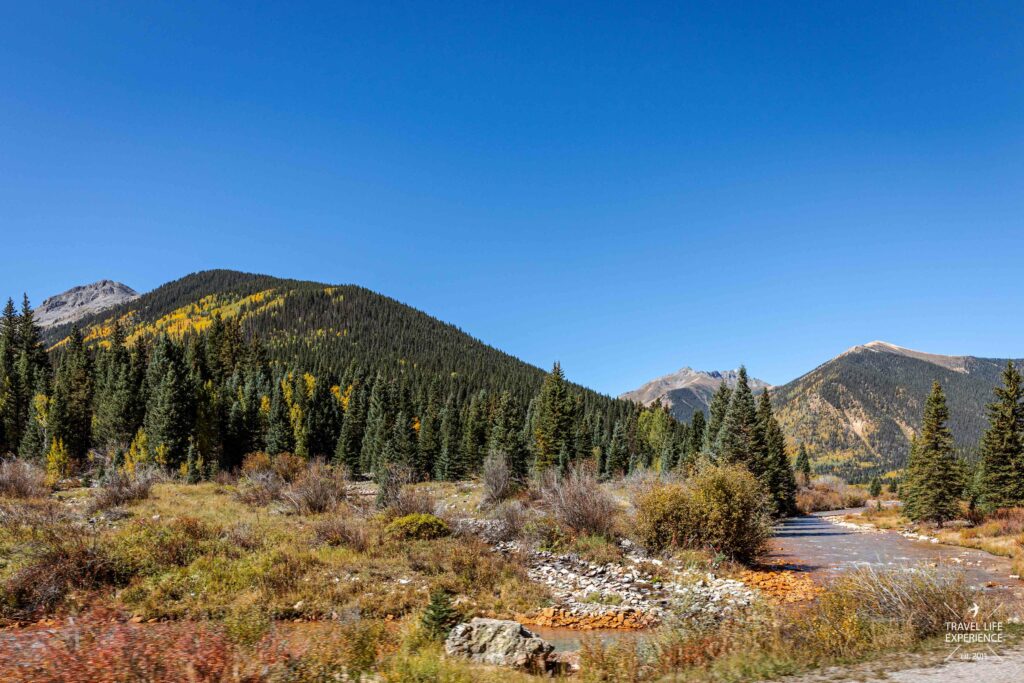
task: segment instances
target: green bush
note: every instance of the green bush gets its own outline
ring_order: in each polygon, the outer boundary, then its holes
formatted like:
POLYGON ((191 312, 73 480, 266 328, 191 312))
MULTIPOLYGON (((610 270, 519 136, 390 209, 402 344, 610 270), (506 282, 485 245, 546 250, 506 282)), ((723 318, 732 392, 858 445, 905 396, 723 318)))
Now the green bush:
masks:
POLYGON ((450 528, 445 521, 433 515, 424 513, 413 513, 393 520, 385 529, 386 533, 394 538, 428 540, 444 537, 450 535, 450 528))
POLYGON ((698 530, 693 509, 693 498, 692 491, 680 482, 652 486, 636 501, 637 521, 636 532, 638 540, 647 548, 653 550, 691 547, 695 544, 698 530))
POLYGON ((637 501, 637 535, 642 544, 653 550, 669 548, 702 548, 712 550, 740 561, 749 561, 762 551, 771 533, 771 505, 769 497, 755 477, 743 466, 710 466, 701 470, 685 484, 661 484, 651 487, 637 501))
POLYGON ((698 522, 702 544, 706 547, 741 561, 749 561, 763 551, 771 535, 771 518, 772 508, 770 498, 757 479, 742 465, 709 467, 700 472, 691 480, 694 497, 694 509, 698 522))

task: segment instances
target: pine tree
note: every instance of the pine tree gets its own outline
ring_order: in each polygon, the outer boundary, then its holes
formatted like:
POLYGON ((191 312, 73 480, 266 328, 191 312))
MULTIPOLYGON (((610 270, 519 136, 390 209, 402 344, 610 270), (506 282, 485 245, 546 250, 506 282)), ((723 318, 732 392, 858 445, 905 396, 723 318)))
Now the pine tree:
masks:
POLYGON ((362 471, 377 471, 377 466, 383 453, 384 446, 388 437, 390 425, 388 420, 389 408, 389 395, 388 388, 382 375, 378 373, 371 390, 364 434, 361 450, 360 462, 362 471))
POLYGON ((709 405, 709 419, 705 428, 701 448, 702 452, 714 458, 716 454, 719 434, 731 401, 731 390, 723 380, 715 392, 709 405))
POLYGON ((133 404, 136 399, 132 384, 131 357, 125 345, 125 338, 122 326, 115 321, 111 335, 109 348, 101 353, 96 364, 96 376, 92 425, 92 440, 95 445, 111 454, 114 450, 126 448, 137 428, 134 417, 137 412, 133 404))
POLYGON ((805 444, 801 443, 798 452, 795 468, 801 484, 805 486, 809 485, 812 475, 809 457, 805 444))
POLYGON ((783 516, 790 514, 795 510, 796 479, 785 446, 785 440, 781 427, 773 414, 769 389, 765 388, 758 402, 757 415, 759 438, 763 452, 762 458, 763 470, 760 479, 772 496, 776 515, 783 516))
POLYGON ((741 366, 735 388, 731 392, 729 405, 716 438, 715 455, 720 462, 728 464, 744 464, 758 477, 764 470, 756 434, 757 426, 755 402, 749 386, 745 368, 741 366))
POLYGON ((629 467, 631 458, 627 442, 627 437, 625 431, 625 424, 621 421, 616 421, 609 446, 606 464, 606 473, 612 476, 621 475, 626 473, 629 467))
POLYGON ((945 396, 939 383, 935 381, 931 392, 926 402, 921 432, 914 445, 914 462, 908 470, 908 488, 913 491, 905 507, 906 514, 916 521, 932 521, 941 526, 944 522, 954 518, 958 508, 958 497, 963 487, 961 479, 962 470, 954 454, 952 435, 947 425, 948 413, 945 396))
POLYGON ((90 445, 93 399, 93 375, 91 358, 85 348, 83 337, 76 326, 71 334, 55 378, 53 402, 56 407, 53 421, 50 425, 50 440, 58 439, 65 450, 72 470, 83 464, 90 445))
POLYGON ((461 428, 458 409, 453 396, 449 398, 441 413, 441 441, 440 450, 435 467, 435 475, 437 479, 452 481, 459 479, 463 476, 462 461, 459 455, 460 434, 461 428))
POLYGON ((335 462, 343 464, 352 475, 357 476, 364 472, 360 460, 361 446, 363 442, 366 419, 367 399, 364 387, 360 382, 352 392, 342 423, 335 451, 335 462))
POLYGON ((446 591, 438 589, 431 593, 430 600, 421 618, 421 625, 430 637, 440 640, 446 638, 451 629, 459 621, 459 614, 452 606, 450 597, 446 591))
POLYGON ((274 382, 267 423, 266 440, 266 452, 271 455, 277 455, 281 453, 294 451, 294 435, 289 416, 288 407, 282 391, 281 380, 274 382))
POLYGON ((881 480, 878 476, 872 477, 869 487, 869 495, 873 498, 877 499, 881 495, 882 491, 882 484, 881 480))
POLYGON ((20 402, 23 396, 28 395, 28 390, 21 387, 16 369, 16 359, 19 352, 18 319, 13 300, 9 298, 3 312, 2 323, 0 323, 0 455, 16 450, 20 442, 23 424, 20 420, 20 402))
POLYGON ((1002 375, 1002 386, 994 388, 995 401, 988 406, 989 427, 982 438, 980 447, 982 469, 980 491, 981 507, 988 511, 1003 507, 1010 507, 1024 503, 1024 393, 1021 374, 1012 361, 1008 361, 1002 375))
POLYGON ((309 458, 326 459, 333 455, 336 449, 340 424, 340 405, 331 390, 329 379, 325 376, 316 379, 305 413, 305 428, 309 458))
POLYGON ((534 440, 535 466, 536 470, 542 470, 556 464, 560 453, 571 437, 572 413, 572 405, 567 384, 559 363, 556 362, 551 371, 545 378, 536 403, 534 440))
POLYGON ((687 461, 693 461, 697 456, 701 450, 705 435, 706 419, 703 410, 698 410, 692 415, 686 449, 687 461))
POLYGON ((145 419, 145 429, 153 459, 159 464, 175 469, 186 459, 189 440, 193 432, 193 388, 189 385, 179 349, 165 336, 156 346, 147 373, 147 383, 150 392, 145 419))

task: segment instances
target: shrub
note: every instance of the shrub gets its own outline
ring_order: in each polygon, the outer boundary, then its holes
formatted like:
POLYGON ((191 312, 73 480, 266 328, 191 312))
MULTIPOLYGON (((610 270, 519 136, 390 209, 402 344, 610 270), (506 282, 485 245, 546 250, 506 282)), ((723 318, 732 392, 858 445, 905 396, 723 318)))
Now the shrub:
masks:
POLYGON ((25 619, 34 618, 55 608, 71 589, 94 589, 108 585, 118 585, 128 578, 128 572, 111 557, 105 546, 97 542, 89 532, 75 524, 72 518, 54 503, 48 501, 41 505, 0 505, 0 525, 12 536, 26 541, 28 557, 24 564, 10 575, 0 590, 0 619, 25 619))
POLYGON ((429 492, 410 485, 402 487, 387 510, 392 517, 399 517, 417 513, 424 514, 433 514, 437 508, 437 502, 429 492))
POLYGON ((517 539, 523 534, 529 521, 530 516, 524 505, 517 501, 506 501, 495 508, 492 514, 493 518, 498 522, 499 526, 495 534, 496 540, 503 540, 508 541, 517 539))
POLYGON ((387 464, 376 474, 376 480, 378 487, 375 502, 376 509, 386 509, 395 506, 405 486, 413 482, 415 478, 411 469, 405 466, 396 464, 387 464))
POLYGON ((40 468, 24 460, 18 459, 2 459, 0 463, 0 494, 14 498, 34 498, 48 496, 49 490, 46 481, 46 473, 40 468))
POLYGON ((153 484, 158 480, 159 472, 153 467, 139 464, 132 473, 115 470, 109 471, 106 479, 96 491, 88 507, 89 512, 93 513, 148 498, 153 484))
POLYGON ((447 536, 451 533, 448 524, 441 519, 431 514, 415 513, 394 519, 386 528, 385 532, 390 536, 401 539, 431 540, 447 536))
POLYGON ((483 493, 482 503, 487 506, 496 505, 510 497, 515 493, 516 483, 508 463, 507 456, 502 452, 491 452, 484 461, 482 471, 483 493))
POLYGON ((304 459, 287 452, 283 452, 272 456, 262 451, 256 451, 245 456, 241 468, 243 475, 264 472, 272 472, 284 481, 289 483, 299 478, 306 469, 308 464, 304 459))
POLYGON ((238 482, 238 486, 234 494, 237 499, 252 506, 265 506, 281 498, 285 484, 284 480, 275 473, 267 471, 252 471, 242 475, 238 482))
POLYGON ((691 491, 683 484, 674 483, 650 486, 637 497, 636 504, 637 513, 636 526, 637 540, 650 550, 661 550, 671 547, 692 547, 697 545, 697 531, 693 507, 693 497, 691 491))
POLYGON ((576 466, 565 475, 560 477, 553 469, 544 473, 541 485, 541 498, 558 520, 577 533, 613 537, 618 508, 614 500, 602 489, 595 476, 585 468, 576 466))
POLYGON ((771 533, 771 511, 769 498, 756 478, 743 466, 708 466, 701 470, 685 485, 672 483, 653 486, 637 500, 637 534, 642 543, 650 549, 658 550, 673 547, 709 549, 740 561, 749 561, 763 550, 771 533))
POLYGON ((284 502, 295 514, 312 514, 330 511, 343 501, 346 495, 346 480, 343 472, 321 462, 313 462, 298 479, 294 481, 282 495, 284 502))
POLYGON ((365 520, 353 517, 332 516, 317 523, 314 527, 314 536, 318 542, 333 546, 344 546, 359 552, 365 552, 371 545, 371 533, 365 520))
POLYGON ((770 499, 756 478, 744 466, 714 466, 697 473, 691 481, 694 498, 694 509, 702 543, 707 547, 739 561, 748 561, 764 550, 772 531, 770 499))
POLYGON ((796 504, 799 511, 805 514, 820 511, 857 507, 861 507, 866 503, 867 497, 862 490, 848 485, 840 478, 833 476, 823 476, 814 479, 808 486, 799 490, 796 497, 796 504))

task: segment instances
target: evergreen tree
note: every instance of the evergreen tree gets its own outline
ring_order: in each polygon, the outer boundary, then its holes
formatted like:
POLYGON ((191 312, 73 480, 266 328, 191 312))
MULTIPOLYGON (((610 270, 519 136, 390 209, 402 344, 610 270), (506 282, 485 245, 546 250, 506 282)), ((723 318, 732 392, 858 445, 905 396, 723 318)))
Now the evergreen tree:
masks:
POLYGON ((288 406, 283 394, 280 379, 274 383, 274 387, 271 395, 270 408, 267 421, 266 442, 266 451, 271 455, 277 455, 281 453, 294 451, 294 435, 289 416, 288 406))
POLYGON ((193 389, 189 384, 179 348, 164 336, 156 345, 147 375, 147 383, 150 393, 144 422, 150 449, 156 462, 175 469, 185 460, 193 426, 193 389))
POLYGON ((55 378, 52 414, 49 432, 50 440, 58 439, 61 443, 71 468, 75 469, 83 464, 90 445, 90 439, 93 399, 93 377, 91 359, 85 347, 82 335, 76 326, 71 334, 55 378))
POLYGON ((16 371, 16 359, 19 354, 19 332, 17 315, 13 300, 9 298, 3 312, 2 323, 0 323, 0 454, 5 454, 14 450, 19 446, 22 428, 20 404, 24 396, 28 396, 28 389, 22 388, 19 383, 19 377, 16 371))
POLYGON ((377 471, 377 466, 383 454, 384 446, 388 438, 390 425, 388 420, 389 406, 389 393, 383 376, 378 373, 371 390, 364 434, 361 450, 360 463, 363 471, 377 471))
POLYGON ((114 450, 127 448, 137 427, 134 417, 138 412, 133 403, 137 398, 132 379, 131 356, 125 344, 125 338, 122 326, 115 321, 108 349, 101 352, 96 365, 96 385, 92 423, 93 443, 112 454, 114 450))
POLYGON ((982 508, 989 511, 1002 507, 1011 507, 1024 503, 1024 394, 1021 374, 1012 361, 1008 361, 1002 375, 1002 386, 994 388, 995 401, 988 406, 989 427, 983 436, 980 447, 982 468, 980 494, 982 508))
POLYGON ((703 410, 698 410, 692 416, 690 425, 686 450, 687 460, 692 461, 700 453, 705 436, 706 420, 703 410))
POLYGON ((421 624, 428 635, 438 640, 444 640, 452 628, 459 621, 459 614, 452 606, 451 599, 446 591, 439 589, 431 593, 430 600, 421 618, 421 624))
POLYGON ((460 436, 461 428, 458 409, 453 396, 449 398, 441 414, 441 443, 439 455, 435 467, 435 475, 437 479, 452 481, 459 479, 464 475, 460 455, 460 436))
POLYGON ((613 476, 625 474, 628 470, 631 459, 626 436, 624 423, 621 421, 617 421, 614 428, 608 450, 606 465, 606 473, 613 476))
POLYGON ((869 487, 869 495, 873 498, 877 499, 881 495, 882 491, 882 484, 881 480, 878 476, 872 477, 869 487))
POLYGON ((760 477, 764 471, 762 456, 759 450, 755 401, 749 387, 746 369, 741 366, 735 388, 731 392, 729 403, 715 442, 715 455, 720 462, 728 464, 745 464, 751 472, 760 477))
POLYGON ((715 458, 719 434, 731 401, 731 390, 723 380, 715 392, 709 405, 709 419, 704 431, 701 451, 715 458))
POLYGON ((560 453, 571 437, 572 417, 572 404, 567 383, 559 363, 556 362, 551 371, 545 378, 538 396, 535 415, 534 448, 536 469, 541 470, 556 464, 560 453))
POLYGON ((801 484, 805 486, 809 485, 812 474, 809 456, 805 444, 801 443, 798 452, 795 468, 801 484))
POLYGON ((347 409, 344 415, 335 451, 335 462, 342 463, 354 477, 363 473, 360 457, 366 423, 367 398, 364 386, 360 382, 352 392, 347 409))
POLYGON ((947 425, 948 411, 944 394, 939 383, 935 381, 931 392, 926 402, 921 432, 913 448, 913 463, 908 472, 907 487, 913 491, 906 502, 905 511, 914 521, 932 521, 941 526, 944 522, 954 518, 957 512, 958 497, 963 488, 963 483, 960 479, 962 472, 954 453, 952 435, 947 425))
POLYGON ((762 393, 758 402, 757 415, 759 439, 763 446, 763 471, 760 478, 772 496, 776 515, 783 516, 790 514, 796 509, 795 496, 797 487, 795 476, 785 446, 785 440, 781 427, 773 414, 769 389, 766 388, 762 393))
POLYGON ((326 459, 334 454, 338 440, 340 417, 340 405, 332 392, 327 376, 316 379, 305 413, 305 428, 309 458, 326 459))

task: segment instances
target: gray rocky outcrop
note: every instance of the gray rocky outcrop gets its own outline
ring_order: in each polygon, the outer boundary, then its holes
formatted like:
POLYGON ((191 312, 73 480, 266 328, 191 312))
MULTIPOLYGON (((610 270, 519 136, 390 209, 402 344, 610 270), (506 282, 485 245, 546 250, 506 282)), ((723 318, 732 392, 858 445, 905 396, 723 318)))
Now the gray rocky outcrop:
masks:
POLYGON ((478 663, 537 671, 547 670, 549 657, 554 649, 552 645, 528 630, 518 622, 494 619, 475 618, 470 621, 459 624, 452 629, 445 643, 446 653, 450 656, 463 657, 478 663))

